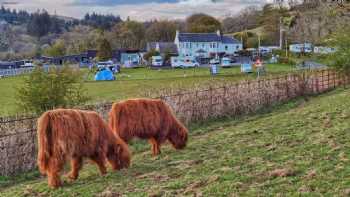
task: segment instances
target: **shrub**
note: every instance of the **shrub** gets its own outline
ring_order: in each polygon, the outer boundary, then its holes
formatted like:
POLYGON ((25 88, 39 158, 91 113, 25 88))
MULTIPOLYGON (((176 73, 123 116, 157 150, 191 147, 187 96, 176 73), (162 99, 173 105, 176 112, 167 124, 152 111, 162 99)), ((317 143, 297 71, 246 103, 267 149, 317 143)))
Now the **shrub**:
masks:
POLYGON ((25 111, 30 112, 40 113, 46 110, 55 108, 60 107, 70 107, 82 104, 90 99, 85 95, 85 90, 83 86, 83 77, 80 71, 68 66, 58 67, 52 67, 45 69, 39 65, 29 76, 25 78, 22 85, 20 85, 17 89, 18 102, 17 103, 21 110, 25 111))
POLYGON ((336 49, 336 52, 329 55, 330 65, 337 69, 345 74, 350 74, 350 28, 346 27, 338 31, 334 34, 331 37, 328 41, 328 44, 336 49))

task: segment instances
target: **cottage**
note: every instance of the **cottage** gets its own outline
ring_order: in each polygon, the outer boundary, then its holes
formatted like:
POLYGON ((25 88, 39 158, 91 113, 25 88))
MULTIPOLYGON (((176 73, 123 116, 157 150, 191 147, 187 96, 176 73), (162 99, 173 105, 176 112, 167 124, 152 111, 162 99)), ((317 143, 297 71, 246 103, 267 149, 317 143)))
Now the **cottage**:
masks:
POLYGON ((223 55, 225 54, 232 55, 241 50, 242 50, 242 43, 232 37, 221 35, 220 30, 215 33, 180 33, 178 30, 176 33, 175 43, 178 49, 179 56, 182 58, 188 57, 195 58, 207 58, 214 57, 218 55, 223 55))
POLYGON ((139 66, 141 63, 141 59, 140 50, 136 49, 121 49, 116 52, 118 55, 117 54, 117 59, 121 64, 123 66, 128 68, 131 67, 139 66))

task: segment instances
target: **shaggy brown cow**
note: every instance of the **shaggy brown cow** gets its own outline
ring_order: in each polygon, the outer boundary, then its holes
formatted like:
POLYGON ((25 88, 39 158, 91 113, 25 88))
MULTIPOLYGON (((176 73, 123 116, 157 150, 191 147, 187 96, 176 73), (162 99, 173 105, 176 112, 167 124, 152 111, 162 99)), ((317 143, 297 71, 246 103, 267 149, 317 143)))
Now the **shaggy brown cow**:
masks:
POLYGON ((132 100, 128 100, 113 104, 111 111, 109 113, 109 124, 113 131, 119 134, 120 137, 127 142, 134 137, 137 137, 143 139, 149 139, 149 141, 152 146, 152 151, 154 156, 160 154, 160 145, 168 139, 175 149, 181 149, 186 146, 188 131, 183 124, 178 121, 167 104, 161 100, 153 99, 134 99, 132 100))
POLYGON ((105 164, 107 159, 115 171, 123 168, 127 168, 130 164, 130 153, 127 144, 109 128, 108 124, 96 113, 87 111, 64 109, 58 109, 44 113, 38 120, 38 141, 39 145, 38 152, 38 165, 41 173, 48 176, 48 185, 54 188, 61 186, 60 173, 67 159, 70 159, 71 170, 67 177, 73 180, 78 179, 79 171, 82 166, 83 158, 87 157, 97 164, 102 175, 106 174, 106 169, 105 164))

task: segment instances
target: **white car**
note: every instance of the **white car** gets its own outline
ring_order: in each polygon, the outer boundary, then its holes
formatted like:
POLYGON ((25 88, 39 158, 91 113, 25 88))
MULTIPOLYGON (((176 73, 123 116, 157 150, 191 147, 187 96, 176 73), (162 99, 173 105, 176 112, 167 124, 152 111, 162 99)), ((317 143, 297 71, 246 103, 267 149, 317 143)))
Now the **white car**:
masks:
POLYGON ((231 59, 227 57, 223 57, 225 58, 222 58, 221 65, 224 69, 225 68, 233 67, 233 63, 231 59))
POLYGON ((210 62, 210 64, 220 64, 220 60, 215 58, 216 59, 211 59, 210 62))
POLYGON ((185 68, 195 67, 199 67, 200 65, 196 60, 188 58, 185 59, 177 57, 171 57, 171 66, 174 68, 178 67, 185 68))
POLYGON ((24 63, 25 64, 21 67, 34 67, 33 61, 30 60, 25 60, 24 63))
POLYGON ((111 61, 107 61, 105 62, 99 62, 97 63, 97 67, 98 69, 107 68, 113 67, 113 62, 111 61))

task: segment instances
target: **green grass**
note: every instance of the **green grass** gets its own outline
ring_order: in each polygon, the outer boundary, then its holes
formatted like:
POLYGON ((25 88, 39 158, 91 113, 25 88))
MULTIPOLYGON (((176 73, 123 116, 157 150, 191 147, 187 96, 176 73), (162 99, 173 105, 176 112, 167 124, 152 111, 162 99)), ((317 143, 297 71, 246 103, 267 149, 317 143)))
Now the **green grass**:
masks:
POLYGON ((0 188, 1 196, 86 196, 126 194, 128 196, 174 196, 185 195, 190 196, 194 194, 206 196, 344 196, 349 195, 350 183, 349 175, 350 171, 350 89, 334 91, 321 96, 311 98, 307 101, 300 99, 263 111, 256 115, 233 119, 210 121, 205 124, 191 125, 188 147, 181 151, 175 151, 168 145, 163 146, 162 154, 155 158, 151 158, 150 147, 144 142, 140 143, 136 141, 131 147, 133 152, 132 165, 129 169, 118 172, 110 172, 104 177, 99 176, 97 167, 89 164, 85 165, 78 180, 73 183, 65 182, 65 186, 57 190, 52 190, 47 187, 46 179, 38 176, 37 172, 13 178, 0 178, 0 188), (278 176, 277 169, 288 174, 284 177, 278 176))
MULTIPOLYGON (((172 88, 175 89, 185 88, 189 89, 196 85, 222 82, 256 78, 256 74, 245 75, 240 73, 240 68, 221 69, 219 75, 214 77, 210 76, 209 68, 185 69, 153 70, 142 68, 138 69, 123 69, 122 74, 118 75, 116 81, 106 82, 96 82, 91 80, 93 77, 93 73, 88 76, 89 81, 85 83, 88 93, 91 98, 93 103, 107 101, 114 101, 127 98, 137 97, 141 97, 150 92, 155 92, 156 90, 172 88)), ((0 101, 1 105, 0 110, 0 115, 12 115, 19 112, 16 106, 16 92, 14 87, 19 85, 23 81, 23 77, 16 77, 14 78, 8 78, 0 79, 0 101)), ((291 71, 292 67, 288 65, 273 64, 267 66, 267 68, 269 75, 279 74, 291 71)))

